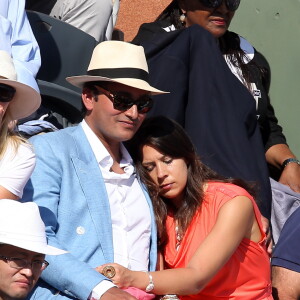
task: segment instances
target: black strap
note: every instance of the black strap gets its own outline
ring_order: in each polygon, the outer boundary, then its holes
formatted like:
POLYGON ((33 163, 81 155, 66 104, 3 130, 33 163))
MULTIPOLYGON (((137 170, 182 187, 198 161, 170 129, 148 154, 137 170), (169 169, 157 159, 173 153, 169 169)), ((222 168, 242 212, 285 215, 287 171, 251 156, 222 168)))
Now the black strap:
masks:
POLYGON ((148 82, 149 78, 149 74, 145 70, 136 68, 115 68, 113 69, 95 69, 87 71, 87 75, 94 76, 98 76, 105 77, 113 79, 114 78, 131 78, 140 79, 145 81, 148 82))

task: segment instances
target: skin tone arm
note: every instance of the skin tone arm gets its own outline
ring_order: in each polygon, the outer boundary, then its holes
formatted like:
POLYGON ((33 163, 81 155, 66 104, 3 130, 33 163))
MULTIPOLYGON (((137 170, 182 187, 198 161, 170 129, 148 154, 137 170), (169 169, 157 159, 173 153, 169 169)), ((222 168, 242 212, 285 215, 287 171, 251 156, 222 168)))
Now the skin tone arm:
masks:
POLYGON ((0 186, 0 199, 7 199, 18 200, 19 198, 19 197, 15 195, 6 189, 4 187, 0 186))
POLYGON ((106 292, 102 295, 101 300, 137 300, 135 297, 124 291, 118 288, 112 287, 114 288, 111 288, 106 292))
MULTIPOLYGON (((243 238, 248 238, 257 242, 261 240, 261 233, 256 221, 251 200, 246 197, 240 196, 229 201, 220 209, 216 223, 210 233, 202 243, 197 250, 186 268, 164 270, 150 273, 152 274, 155 287, 152 292, 156 294, 169 294, 167 293, 182 295, 195 294, 202 290, 213 277, 229 259, 239 245, 243 238), (218 253, 214 249, 219 249, 218 253), (214 253, 213 257, 210 253, 214 253)), ((144 290, 149 283, 149 276, 144 272, 131 271, 123 267, 116 264, 108 264, 114 266, 117 272, 112 281, 120 287, 124 287, 133 286, 144 290)))
MULTIPOLYGON (((291 158, 296 158, 287 145, 283 144, 278 144, 269 148, 266 153, 266 159, 268 163, 280 169, 282 164, 286 159, 291 158)), ((300 193, 300 166, 296 163, 289 163, 284 169, 279 180, 280 183, 287 185, 294 191, 300 193)))
POLYGON ((287 269, 277 266, 273 266, 272 269, 272 287, 274 300, 298 300, 300 296, 300 273, 287 269))

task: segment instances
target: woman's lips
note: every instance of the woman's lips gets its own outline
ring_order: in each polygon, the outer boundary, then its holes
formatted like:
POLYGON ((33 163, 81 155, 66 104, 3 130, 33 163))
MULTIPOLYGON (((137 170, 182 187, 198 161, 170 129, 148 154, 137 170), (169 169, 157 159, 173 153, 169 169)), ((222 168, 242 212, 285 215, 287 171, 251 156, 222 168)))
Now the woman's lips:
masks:
POLYGON ((225 19, 221 18, 214 18, 216 19, 212 19, 211 22, 219 26, 225 26, 227 25, 227 21, 225 19))
POLYGON ((170 183, 161 185, 160 186, 161 191, 166 191, 171 189, 172 187, 172 183, 170 183))

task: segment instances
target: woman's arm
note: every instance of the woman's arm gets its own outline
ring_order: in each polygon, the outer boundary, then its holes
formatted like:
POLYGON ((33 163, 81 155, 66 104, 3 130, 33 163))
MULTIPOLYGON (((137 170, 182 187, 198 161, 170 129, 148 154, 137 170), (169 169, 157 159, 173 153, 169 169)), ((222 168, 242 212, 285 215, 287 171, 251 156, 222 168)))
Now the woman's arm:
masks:
POLYGON ((6 199, 19 200, 19 197, 9 191, 5 188, 1 186, 0 187, 0 199, 6 199))
MULTIPOLYGON (((235 251, 241 242, 243 238, 253 239, 257 242, 262 238, 258 226, 252 226, 256 224, 252 202, 248 197, 240 196, 232 199, 222 206, 219 212, 216 223, 210 233, 201 244, 194 255, 186 268, 162 270, 164 271, 150 272, 153 278, 154 286, 153 293, 158 294, 175 294, 182 295, 195 294, 202 290, 214 276, 224 265, 235 251), (252 228, 256 228, 253 232, 251 235, 252 228)), ((145 290, 149 282, 149 277, 147 273, 131 271, 125 268, 115 264, 110 264, 116 268, 117 273, 112 281, 120 287, 124 287, 133 286, 145 290)))

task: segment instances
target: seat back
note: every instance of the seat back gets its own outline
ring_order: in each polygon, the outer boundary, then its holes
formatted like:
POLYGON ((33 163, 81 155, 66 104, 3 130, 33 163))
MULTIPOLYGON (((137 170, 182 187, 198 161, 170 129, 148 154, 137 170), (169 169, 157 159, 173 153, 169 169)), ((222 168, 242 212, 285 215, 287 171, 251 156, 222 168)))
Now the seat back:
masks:
POLYGON ((27 10, 27 15, 36 39, 40 47, 42 64, 40 69, 37 75, 37 79, 42 97, 42 105, 61 115, 73 124, 81 120, 81 90, 67 82, 65 78, 69 76, 81 75, 86 74, 87 68, 94 48, 98 43, 93 37, 77 28, 64 22, 42 13, 27 10))

